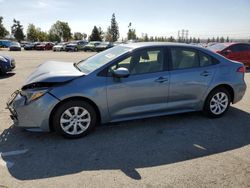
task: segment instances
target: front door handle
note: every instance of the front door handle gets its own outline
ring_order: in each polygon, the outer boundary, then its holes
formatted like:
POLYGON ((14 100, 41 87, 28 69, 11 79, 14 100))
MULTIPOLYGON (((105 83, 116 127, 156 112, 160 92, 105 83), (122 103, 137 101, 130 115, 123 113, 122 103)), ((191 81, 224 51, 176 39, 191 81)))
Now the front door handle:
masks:
POLYGON ((208 71, 205 71, 203 72, 199 75, 206 77, 212 74, 208 71))
POLYGON ((169 81, 168 80, 168 78, 164 77, 160 77, 156 79, 155 82, 162 83, 169 81))

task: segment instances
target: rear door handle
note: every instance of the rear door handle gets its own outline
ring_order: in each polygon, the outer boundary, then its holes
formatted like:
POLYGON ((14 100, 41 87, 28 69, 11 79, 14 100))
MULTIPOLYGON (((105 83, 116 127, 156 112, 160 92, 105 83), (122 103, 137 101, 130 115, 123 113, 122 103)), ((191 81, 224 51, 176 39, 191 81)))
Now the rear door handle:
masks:
POLYGON ((199 75, 206 77, 212 74, 208 71, 205 71, 203 72, 199 75))
POLYGON ((169 81, 168 80, 168 78, 164 77, 160 77, 156 79, 155 82, 161 83, 169 81))

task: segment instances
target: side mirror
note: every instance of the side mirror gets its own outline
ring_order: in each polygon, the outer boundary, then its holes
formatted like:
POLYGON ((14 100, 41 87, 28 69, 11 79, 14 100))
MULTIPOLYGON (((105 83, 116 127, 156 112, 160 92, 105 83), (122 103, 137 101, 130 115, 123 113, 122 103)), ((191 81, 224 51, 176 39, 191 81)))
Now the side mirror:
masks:
POLYGON ((121 67, 113 71, 113 76, 117 78, 127 78, 130 74, 129 70, 127 68, 121 67))

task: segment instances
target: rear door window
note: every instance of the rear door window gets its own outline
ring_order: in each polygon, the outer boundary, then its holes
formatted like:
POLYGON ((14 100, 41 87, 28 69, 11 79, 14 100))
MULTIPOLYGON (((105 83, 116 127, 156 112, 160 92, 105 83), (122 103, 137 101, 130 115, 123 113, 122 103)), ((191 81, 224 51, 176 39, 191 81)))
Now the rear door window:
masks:
POLYGON ((171 48, 172 67, 173 70, 185 69, 199 67, 199 60, 197 51, 192 49, 185 48, 181 48, 177 47, 178 48, 171 48))

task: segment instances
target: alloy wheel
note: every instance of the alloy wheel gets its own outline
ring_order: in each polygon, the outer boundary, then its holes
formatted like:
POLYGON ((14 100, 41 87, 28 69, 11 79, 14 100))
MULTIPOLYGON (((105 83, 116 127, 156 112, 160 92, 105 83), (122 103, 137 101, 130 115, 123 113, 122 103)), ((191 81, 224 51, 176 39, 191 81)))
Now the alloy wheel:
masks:
POLYGON ((60 119, 60 125, 63 131, 71 135, 78 135, 82 133, 86 130, 87 130, 91 122, 91 117, 89 112, 84 108, 75 106, 68 109, 63 112, 60 119))
POLYGON ((223 92, 219 92, 215 94, 212 98, 210 102, 210 109, 213 114, 218 115, 219 115, 226 111, 227 107, 228 107, 229 101, 227 94, 226 94, 223 92))

